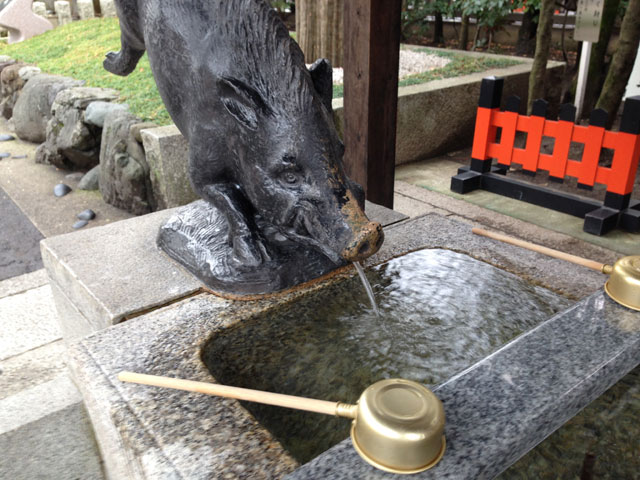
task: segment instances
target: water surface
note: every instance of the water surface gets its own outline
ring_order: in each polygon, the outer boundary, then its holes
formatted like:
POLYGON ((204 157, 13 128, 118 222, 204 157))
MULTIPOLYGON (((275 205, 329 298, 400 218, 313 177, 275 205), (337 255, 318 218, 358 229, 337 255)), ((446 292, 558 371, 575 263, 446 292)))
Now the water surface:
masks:
MULTIPOLYGON (((204 349, 203 358, 214 377, 225 384, 334 401, 355 402, 365 388, 381 379, 402 377, 428 385, 438 384, 485 357, 513 338, 570 305, 570 301, 546 289, 531 284, 514 275, 465 255, 446 250, 430 249, 410 253, 366 272, 374 291, 381 315, 376 316, 357 276, 332 285, 293 304, 271 310, 224 331, 212 338, 204 349)), ((301 462, 306 462, 348 436, 349 420, 251 403, 242 403, 301 462)))

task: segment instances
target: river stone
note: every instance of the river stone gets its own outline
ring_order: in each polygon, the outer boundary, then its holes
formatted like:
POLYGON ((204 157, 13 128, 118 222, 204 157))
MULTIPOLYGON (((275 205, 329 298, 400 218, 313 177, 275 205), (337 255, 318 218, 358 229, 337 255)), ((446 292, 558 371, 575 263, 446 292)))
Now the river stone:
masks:
POLYGON ((109 113, 105 120, 102 138, 100 157, 100 190, 105 202, 135 214, 145 214, 154 210, 156 205, 149 175, 149 167, 145 159, 139 157, 139 151, 131 148, 137 143, 131 136, 130 127, 142 121, 127 111, 116 110, 109 113))
POLYGON ((59 183, 61 184, 57 184, 54 188, 54 195, 57 197, 61 197, 69 193, 72 189, 67 185, 63 183, 59 183))
POLYGON ((15 103, 13 118, 17 136, 21 139, 37 143, 45 141, 46 137, 47 125, 52 116, 52 107, 58 93, 69 88, 81 86, 85 82, 62 76, 45 74, 38 74, 29 79, 15 103))
POLYGON ((51 108, 52 117, 48 123, 46 131, 46 140, 42 149, 38 149, 37 163, 49 163, 61 168, 74 169, 83 169, 92 168, 99 163, 99 158, 101 131, 98 127, 83 122, 85 110, 92 102, 99 101, 103 102, 115 100, 119 97, 118 92, 112 89, 89 87, 74 87, 59 92, 51 108))
POLYGON ((15 140, 15 137, 11 135, 5 134, 0 134, 0 142, 15 140))
POLYGON ((88 105, 85 111, 84 118, 84 122, 101 128, 104 126, 104 122, 106 115, 112 111, 117 110, 128 111, 129 107, 127 104, 120 104, 102 101, 95 101, 88 105))
POLYGON ((87 225, 89 221, 85 220, 79 220, 73 224, 73 229, 79 229, 87 225))
POLYGON ((99 189, 100 165, 97 165, 86 173, 82 178, 78 184, 77 188, 81 190, 89 190, 91 191, 99 189))
POLYGON ((5 66, 0 73, 0 90, 1 94, 0 107, 0 113, 7 119, 11 118, 13 114, 13 109, 21 90, 26 82, 19 74, 20 69, 26 65, 26 64, 20 62, 18 63, 13 63, 5 66))
POLYGON ((83 220, 88 221, 94 219, 96 215, 94 211, 90 209, 87 209, 76 215, 79 220, 83 220))

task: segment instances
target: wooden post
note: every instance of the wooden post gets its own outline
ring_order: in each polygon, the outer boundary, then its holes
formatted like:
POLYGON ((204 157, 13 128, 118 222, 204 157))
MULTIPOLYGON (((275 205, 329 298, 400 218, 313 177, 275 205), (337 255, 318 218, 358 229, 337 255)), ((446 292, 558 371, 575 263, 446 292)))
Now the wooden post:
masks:
POLYGON ((367 200, 393 209, 393 191, 394 183, 400 30, 401 0, 346 0, 344 4, 344 117, 345 165, 348 175, 365 188, 367 200))

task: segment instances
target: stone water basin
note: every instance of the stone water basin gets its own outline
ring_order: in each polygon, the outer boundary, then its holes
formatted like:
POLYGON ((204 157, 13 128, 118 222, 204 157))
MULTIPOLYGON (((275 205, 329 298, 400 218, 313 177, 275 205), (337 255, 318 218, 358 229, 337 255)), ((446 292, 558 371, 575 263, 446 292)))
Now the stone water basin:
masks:
MULTIPOLYGON (((545 288, 534 285, 513 274, 461 253, 442 249, 423 249, 390 260, 367 271, 368 278, 374 289, 381 313, 379 317, 375 315, 357 276, 336 282, 293 303, 275 307, 213 334, 202 350, 202 358, 212 375, 221 383, 262 390, 329 400, 354 403, 366 387, 384 378, 407 378, 426 385, 437 385, 487 356, 517 336, 568 307, 573 302, 545 288)), ((349 436, 348 420, 247 402, 242 404, 302 464, 349 436)))

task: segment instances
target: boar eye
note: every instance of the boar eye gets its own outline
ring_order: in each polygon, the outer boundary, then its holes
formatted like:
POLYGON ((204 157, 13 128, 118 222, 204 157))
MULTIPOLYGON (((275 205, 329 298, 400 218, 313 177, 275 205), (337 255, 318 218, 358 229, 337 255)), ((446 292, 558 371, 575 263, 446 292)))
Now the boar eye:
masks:
POLYGON ((299 177, 296 173, 292 172, 288 171, 290 172, 285 172, 282 177, 285 182, 289 184, 295 184, 299 181, 299 177))

